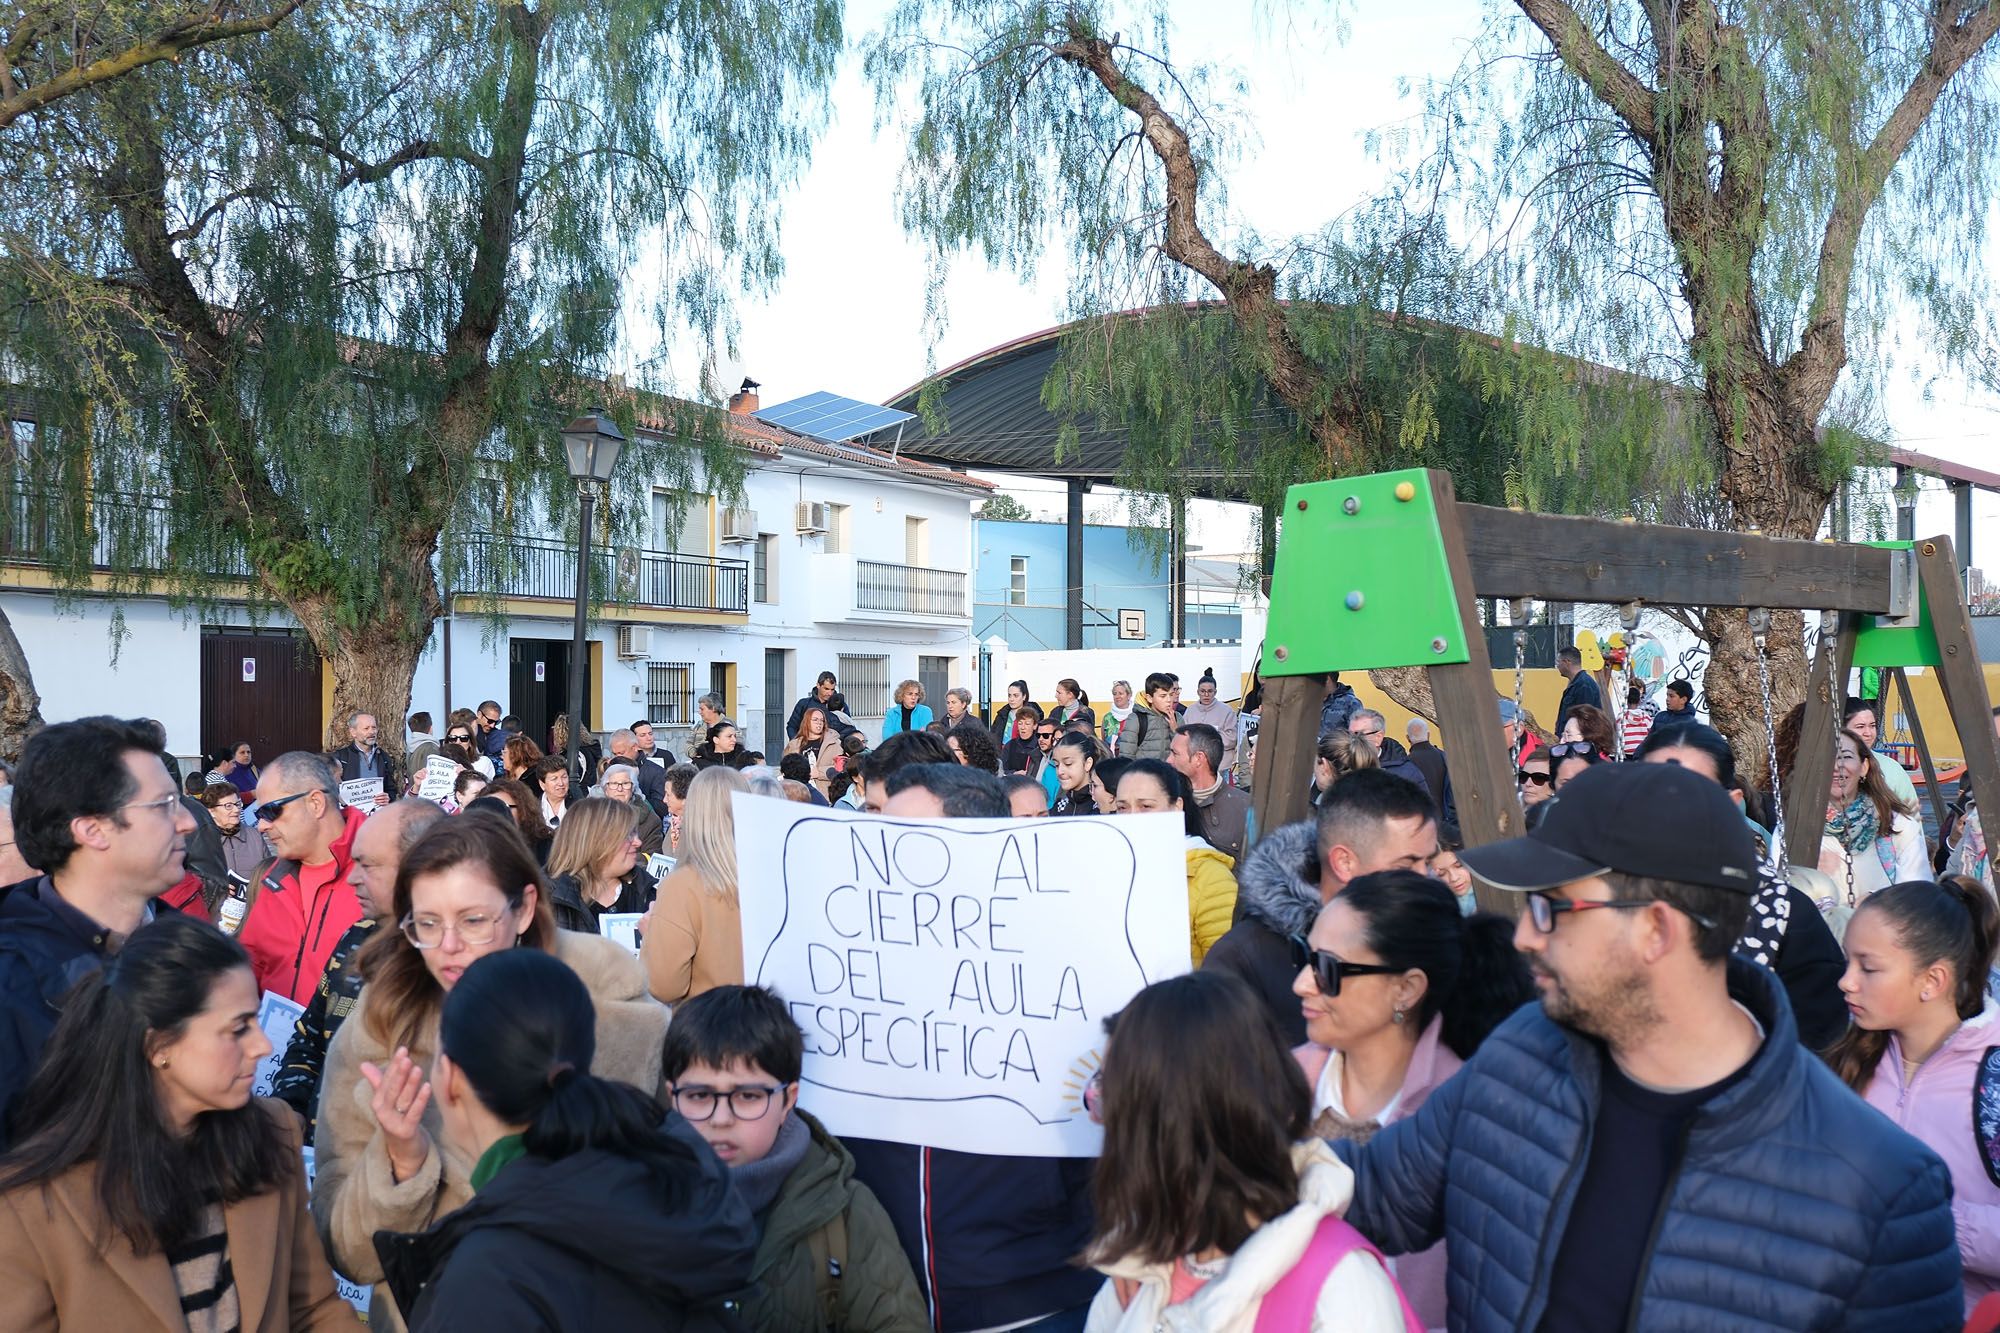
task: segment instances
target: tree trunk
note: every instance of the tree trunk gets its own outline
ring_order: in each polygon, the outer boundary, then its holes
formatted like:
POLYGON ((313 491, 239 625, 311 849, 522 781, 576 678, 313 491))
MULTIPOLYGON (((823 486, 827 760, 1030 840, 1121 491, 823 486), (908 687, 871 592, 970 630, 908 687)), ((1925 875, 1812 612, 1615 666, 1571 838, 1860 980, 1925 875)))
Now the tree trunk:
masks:
POLYGON ((309 629, 309 637, 328 662, 333 674, 332 704, 326 732, 326 748, 330 750, 348 743, 347 720, 357 712, 369 713, 378 719, 380 747, 401 758, 404 752, 405 722, 409 712, 414 674, 428 642, 431 620, 405 615, 374 619, 361 629, 328 635, 309 629))
POLYGON ((11 764, 18 761, 26 741, 44 725, 39 698, 25 652, 5 612, 0 610, 0 758, 11 764))

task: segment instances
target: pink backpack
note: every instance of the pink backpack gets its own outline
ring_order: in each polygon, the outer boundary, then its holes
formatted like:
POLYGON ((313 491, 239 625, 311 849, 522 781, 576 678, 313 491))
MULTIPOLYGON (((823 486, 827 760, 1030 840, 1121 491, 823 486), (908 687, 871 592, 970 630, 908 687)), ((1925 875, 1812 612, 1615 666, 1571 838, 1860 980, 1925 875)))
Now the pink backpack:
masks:
MULTIPOLYGON (((1319 1297, 1330 1274, 1342 1259, 1358 1250, 1382 1260, 1380 1252, 1341 1217, 1330 1215, 1322 1218, 1311 1242, 1294 1267, 1267 1292, 1260 1303, 1253 1333, 1309 1333, 1319 1297)), ((1396 1294, 1403 1310, 1405 1333, 1426 1333, 1399 1286, 1396 1294)))

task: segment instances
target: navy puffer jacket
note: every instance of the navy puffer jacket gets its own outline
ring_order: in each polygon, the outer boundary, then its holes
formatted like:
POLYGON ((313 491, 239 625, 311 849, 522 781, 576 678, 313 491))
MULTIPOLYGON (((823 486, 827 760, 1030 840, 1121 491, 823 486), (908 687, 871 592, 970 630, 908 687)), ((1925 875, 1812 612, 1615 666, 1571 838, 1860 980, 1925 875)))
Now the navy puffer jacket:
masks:
MULTIPOLYGON (((1729 993, 1759 1019, 1767 1036, 1744 1079, 1698 1112, 1664 1208, 1627 1327, 1652 1333, 1717 1333, 1721 1330, 1876 1330, 1912 1333, 1960 1328, 1963 1308, 1948 1175, 1939 1158, 1857 1097, 1797 1041, 1784 990, 1765 968, 1731 959, 1729 993)), ((1388 1254, 1409 1253, 1446 1238, 1449 1257, 1448 1292, 1452 1333, 1537 1329, 1545 1314, 1550 1273, 1588 1155, 1605 1055, 1596 1041, 1551 1022, 1538 1005, 1529 1005, 1497 1029, 1472 1059, 1410 1118, 1391 1125, 1362 1147, 1333 1144, 1357 1174, 1348 1220, 1388 1254)))

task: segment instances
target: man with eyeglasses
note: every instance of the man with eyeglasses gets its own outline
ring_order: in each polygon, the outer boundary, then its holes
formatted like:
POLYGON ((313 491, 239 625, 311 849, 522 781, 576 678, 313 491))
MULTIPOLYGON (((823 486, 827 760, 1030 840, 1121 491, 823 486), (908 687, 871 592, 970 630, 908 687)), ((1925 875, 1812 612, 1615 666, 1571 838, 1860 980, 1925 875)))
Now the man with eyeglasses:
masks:
POLYGON ((1440 793, 1432 788, 1424 772, 1412 759, 1401 743, 1386 733, 1386 719, 1380 711, 1364 708, 1355 712, 1349 719, 1348 730, 1350 734, 1364 738, 1376 749, 1380 769, 1410 781, 1425 791, 1447 822, 1456 823, 1456 809, 1446 810, 1440 793))
POLYGON ((342 810, 335 771, 323 755, 290 751, 263 767, 256 790, 255 816, 276 857, 257 888, 238 938, 250 955, 260 987, 307 1005, 339 940, 362 916, 362 906, 348 880, 354 839, 367 818, 361 808, 342 810))
POLYGON ((1573 779, 1528 836, 1460 852, 1469 870, 1496 888, 1526 895, 1515 939, 1536 978, 1541 1004, 1520 1009, 1416 1112, 1361 1146, 1334 1144, 1356 1173, 1348 1220, 1390 1255, 1446 1241, 1453 1328, 1538 1330, 1543 1333, 1709 1326, 1782 1330, 1958 1328, 1963 1306, 1948 1176, 1937 1156, 1851 1094, 1819 1059, 1798 1044, 1785 990, 1767 969, 1731 955, 1758 881, 1754 843, 1739 812, 1717 784, 1674 764, 1599 764, 1573 779))
POLYGON ((476 712, 477 740, 478 751, 498 765, 502 757, 506 737, 502 729, 502 708, 497 702, 489 699, 481 702, 476 712))
MULTIPOLYGON (((646 804, 657 817, 664 817, 667 809, 665 791, 667 770, 659 764, 645 761, 642 755, 636 730, 621 728, 613 733, 608 744, 614 760, 630 767, 631 776, 646 804)), ((647 740, 651 741, 651 726, 646 724, 647 740)))
POLYGON ((48 726, 29 739, 16 773, 12 837, 21 858, 44 873, 0 889, 0 1146, 7 1144, 7 1120, 14 1102, 34 1071, 74 983, 106 966, 129 935, 154 916, 154 899, 183 878, 185 840, 195 826, 162 759, 151 725, 103 716, 48 726))

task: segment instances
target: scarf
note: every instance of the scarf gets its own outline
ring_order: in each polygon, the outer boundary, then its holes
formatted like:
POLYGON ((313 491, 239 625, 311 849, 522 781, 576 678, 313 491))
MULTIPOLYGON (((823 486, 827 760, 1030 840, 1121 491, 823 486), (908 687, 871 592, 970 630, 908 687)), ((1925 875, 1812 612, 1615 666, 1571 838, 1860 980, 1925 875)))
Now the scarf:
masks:
POLYGON ((1868 849, 1881 835, 1878 812, 1872 799, 1864 792, 1859 792, 1844 808, 1837 810, 1829 806, 1825 831, 1834 838, 1852 855, 1868 849))
POLYGON ((1776 958, 1782 947, 1791 911, 1787 880, 1772 865, 1769 858, 1769 833, 1747 818, 1758 854, 1758 887, 1751 896, 1744 930, 1733 950, 1736 955, 1767 967, 1774 967, 1776 958))
POLYGON ((469 1179, 470 1186, 475 1193, 486 1185, 506 1166, 528 1154, 521 1134, 510 1134, 497 1139, 481 1156, 475 1165, 469 1179))
POLYGON ((763 1219, 773 1205, 785 1182, 802 1161, 812 1138, 803 1121, 797 1115, 788 1115, 774 1139, 771 1148, 764 1157, 731 1169, 730 1176, 736 1190, 758 1220, 761 1233, 763 1219))
POLYGON ((1136 703, 1136 698, 1134 704, 1129 704, 1121 709, 1114 704, 1107 706, 1106 711, 1109 717, 1119 723, 1121 727, 1134 710, 1136 703))

